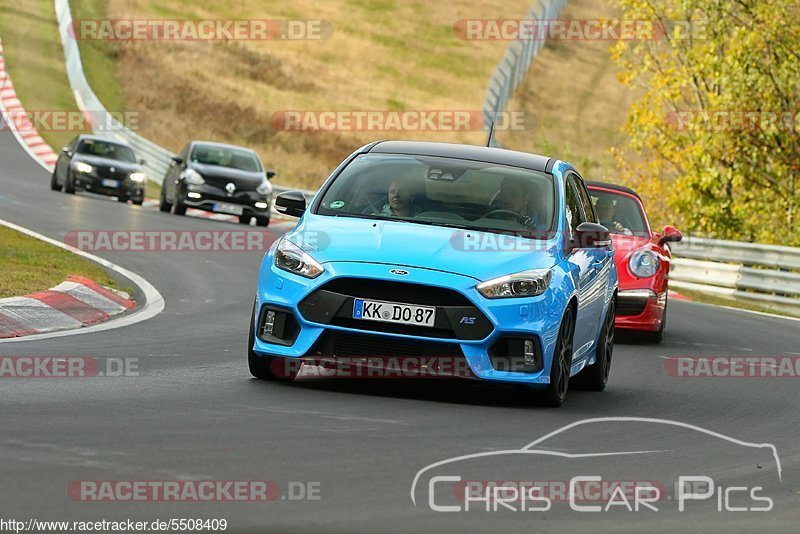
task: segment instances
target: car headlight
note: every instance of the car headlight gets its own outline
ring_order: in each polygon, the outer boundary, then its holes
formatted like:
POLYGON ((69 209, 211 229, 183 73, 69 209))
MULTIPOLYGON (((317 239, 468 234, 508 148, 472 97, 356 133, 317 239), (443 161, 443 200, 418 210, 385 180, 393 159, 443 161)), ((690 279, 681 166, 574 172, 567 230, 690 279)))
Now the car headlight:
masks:
POLYGON ((79 161, 73 163, 72 167, 76 172, 85 173, 90 173, 94 170, 92 166, 84 162, 79 161))
POLYGON ((192 169, 187 169, 182 173, 182 177, 186 183, 193 185, 201 185, 205 183, 205 181, 201 175, 196 171, 192 169))
POLYGON ((270 183, 266 180, 265 180, 257 187, 256 191, 261 195, 267 195, 272 192, 272 187, 270 183))
POLYGON ((655 275, 659 268, 660 264, 660 259, 653 251, 648 248, 644 248, 636 251, 632 254, 628 262, 630 271, 638 278, 646 278, 655 275))
POLYGON ((323 266, 307 253, 293 243, 284 238, 279 243, 275 252, 274 259, 275 266, 283 270, 308 278, 315 278, 324 272, 323 266))
POLYGON ((488 298, 514 298, 538 296, 545 292, 549 286, 551 278, 551 270, 527 270, 521 272, 489 280, 477 285, 476 288, 482 295, 488 298))
POLYGON ((141 183, 145 181, 146 177, 145 173, 141 172, 135 172, 130 174, 130 180, 134 182, 141 183))

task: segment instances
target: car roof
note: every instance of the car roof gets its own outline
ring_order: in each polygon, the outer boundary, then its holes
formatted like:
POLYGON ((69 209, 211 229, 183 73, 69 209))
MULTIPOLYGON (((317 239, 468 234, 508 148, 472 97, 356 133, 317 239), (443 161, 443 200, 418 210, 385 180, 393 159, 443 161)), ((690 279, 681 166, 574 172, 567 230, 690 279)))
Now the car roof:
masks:
POLYGON ((539 155, 498 148, 462 144, 435 142, 403 141, 380 141, 371 146, 367 151, 373 153, 420 155, 470 160, 514 166, 547 173, 553 165, 547 166, 553 160, 548 157, 539 155))
POLYGON ((115 139, 92 134, 82 134, 79 136, 79 140, 91 140, 105 142, 118 145, 124 146, 132 149, 133 148, 128 142, 115 139))
POLYGON ((585 183, 589 188, 596 187, 608 189, 625 193, 634 196, 641 201, 641 198, 637 192, 630 188, 626 186, 604 182, 586 180, 585 183))

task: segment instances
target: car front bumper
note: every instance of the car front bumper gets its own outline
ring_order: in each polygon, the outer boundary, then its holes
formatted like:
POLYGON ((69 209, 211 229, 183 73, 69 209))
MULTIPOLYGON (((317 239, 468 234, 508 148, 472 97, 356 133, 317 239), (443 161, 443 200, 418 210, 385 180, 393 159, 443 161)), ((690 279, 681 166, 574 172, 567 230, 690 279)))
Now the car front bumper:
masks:
MULTIPOLYGON (((313 360, 323 360, 340 357, 350 360, 352 355, 346 353, 331 355, 329 350, 319 348, 331 338, 349 341, 349 347, 371 347, 381 354, 391 356, 393 351, 408 352, 412 345, 420 356, 446 356, 465 359, 472 377, 479 379, 544 386, 550 382, 550 369, 564 306, 554 303, 550 292, 533 298, 487 299, 475 290, 476 280, 460 275, 407 266, 350 262, 326 263, 324 272, 316 279, 311 280, 277 269, 267 255, 260 272, 256 305, 255 337, 254 352, 263 356, 313 360), (488 321, 488 325, 479 320, 470 321, 479 314, 466 311, 463 317, 446 306, 437 306, 437 315, 447 313, 451 325, 458 323, 457 333, 438 332, 430 335, 383 331, 375 331, 383 324, 370 321, 351 320, 346 326, 319 317, 309 321, 309 312, 302 305, 309 296, 317 295, 320 288, 335 280, 356 279, 371 282, 399 283, 398 277, 388 275, 394 267, 410 273, 401 283, 409 283, 409 291, 430 288, 430 293, 447 290, 461 294, 488 321), (283 312, 292 324, 289 339, 261 338, 261 329, 267 310, 283 312), (536 348, 536 364, 531 366, 521 365, 523 354, 516 350, 503 353, 506 348, 519 346, 518 339, 532 340, 536 348), (481 333, 470 335, 468 330, 470 326, 481 328, 481 333), (353 345, 353 341, 368 341, 368 345, 353 345)), ((352 304, 345 301, 339 312, 352 304)), ((362 349, 356 356, 365 356, 362 349)), ((403 303, 401 298, 392 301, 403 303)))
POLYGON ((618 304, 615 324, 616 328, 644 331, 657 331, 662 324, 667 296, 667 291, 657 293, 651 289, 627 289, 618 291, 618 304))

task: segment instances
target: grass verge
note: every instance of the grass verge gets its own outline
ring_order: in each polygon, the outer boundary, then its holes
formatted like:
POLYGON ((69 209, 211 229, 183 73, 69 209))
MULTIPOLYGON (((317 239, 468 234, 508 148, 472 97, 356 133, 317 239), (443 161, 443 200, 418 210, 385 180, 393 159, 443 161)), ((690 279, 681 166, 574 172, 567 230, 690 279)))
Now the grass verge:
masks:
MULTIPOLYGON (((11 0, 0 0, 0 36, 3 41, 6 66, 18 97, 29 114, 36 111, 58 111, 79 112, 66 75, 63 50, 61 44, 52 0, 26 0, 22 2, 11 0)), ((57 152, 72 138, 83 131, 62 131, 40 127, 37 133, 57 152)))
POLYGON ((48 289, 59 284, 72 274, 85 276, 104 286, 125 290, 132 294, 129 288, 120 288, 118 283, 101 267, 77 255, 6 227, 0 226, 0 255, 3 259, 0 271, 0 298, 19 296, 48 289))
POLYGON ((796 317, 785 312, 771 308, 757 305, 746 301, 718 296, 710 295, 695 291, 682 289, 677 289, 676 292, 689 298, 693 301, 713 305, 724 306, 746 310, 785 316, 788 317, 796 317))

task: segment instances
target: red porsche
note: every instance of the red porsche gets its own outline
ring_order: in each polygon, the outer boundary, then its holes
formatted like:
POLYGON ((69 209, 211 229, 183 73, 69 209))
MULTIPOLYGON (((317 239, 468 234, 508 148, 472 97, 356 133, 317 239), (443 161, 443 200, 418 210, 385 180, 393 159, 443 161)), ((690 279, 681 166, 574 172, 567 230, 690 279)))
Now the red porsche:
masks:
POLYGON ((673 226, 665 226, 661 233, 652 232, 641 198, 636 192, 625 186, 600 182, 586 181, 600 223, 609 229, 615 249, 615 261, 619 278, 618 301, 615 324, 617 328, 635 330, 650 341, 659 342, 663 339, 665 326, 668 296, 668 274, 670 269, 671 253, 669 243, 682 240, 682 233, 673 226))

